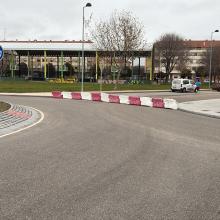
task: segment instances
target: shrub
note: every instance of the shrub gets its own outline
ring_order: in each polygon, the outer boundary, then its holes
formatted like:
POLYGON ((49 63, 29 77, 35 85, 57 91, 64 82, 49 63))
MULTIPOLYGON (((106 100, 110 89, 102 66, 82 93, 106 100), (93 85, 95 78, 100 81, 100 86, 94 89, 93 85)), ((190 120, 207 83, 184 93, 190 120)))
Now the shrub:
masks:
POLYGON ((220 92, 220 83, 216 83, 212 85, 212 89, 220 92))

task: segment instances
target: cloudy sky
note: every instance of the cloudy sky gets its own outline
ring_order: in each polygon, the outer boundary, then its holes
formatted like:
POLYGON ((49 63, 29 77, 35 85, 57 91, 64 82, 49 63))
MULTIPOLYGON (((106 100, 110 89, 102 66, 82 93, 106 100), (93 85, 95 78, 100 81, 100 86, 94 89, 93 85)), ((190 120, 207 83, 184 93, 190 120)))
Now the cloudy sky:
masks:
MULTIPOLYGON (((107 19, 115 9, 131 11, 143 24, 145 28, 146 39, 150 44, 162 34, 168 32, 174 32, 181 35, 186 39, 201 40, 210 39, 211 31, 216 29, 220 29, 220 0, 107 0, 91 0, 93 7, 85 9, 87 19, 91 18, 93 22, 100 19, 107 19)), ((0 0, 0 6, 1 10, 0 17, 0 39, 4 39, 4 28, 5 32, 6 40, 31 40, 35 39, 44 40, 80 40, 82 29, 82 7, 88 2, 81 0, 6 0, 0 0)), ((214 35, 215 40, 220 40, 220 33, 214 35)))

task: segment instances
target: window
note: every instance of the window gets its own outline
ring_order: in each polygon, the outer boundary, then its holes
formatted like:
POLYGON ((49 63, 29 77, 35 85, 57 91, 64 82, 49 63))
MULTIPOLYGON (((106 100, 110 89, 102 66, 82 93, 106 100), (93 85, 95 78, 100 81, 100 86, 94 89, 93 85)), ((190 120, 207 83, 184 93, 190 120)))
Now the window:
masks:
POLYGON ((184 85, 189 84, 189 80, 183 80, 183 83, 184 85))

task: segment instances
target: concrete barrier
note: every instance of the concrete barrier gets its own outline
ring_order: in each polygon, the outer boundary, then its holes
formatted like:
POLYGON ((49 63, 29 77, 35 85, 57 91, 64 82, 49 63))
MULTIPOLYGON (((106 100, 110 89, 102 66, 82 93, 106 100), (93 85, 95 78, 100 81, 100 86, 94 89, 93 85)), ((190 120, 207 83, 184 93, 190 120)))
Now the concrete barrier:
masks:
POLYGON ((83 100, 90 100, 91 101, 92 100, 91 93, 89 92, 81 92, 82 101, 83 100))
POLYGON ((101 93, 101 101, 104 102, 109 102, 109 94, 105 93, 101 93))
POLYGON ((169 99, 145 97, 134 96, 118 95, 104 93, 94 92, 67 92, 53 91, 52 93, 52 97, 60 99, 64 98, 65 99, 85 100, 98 101, 114 103, 128 104, 133 105, 141 106, 145 106, 157 108, 164 108, 177 110, 178 108, 178 103, 173 99, 169 99))
POLYGON ((52 94, 53 98, 62 99, 63 99, 63 96, 61 92, 59 91, 53 91, 52 94))
POLYGON ((71 93, 72 99, 78 100, 81 100, 82 99, 81 92, 73 92, 71 93))
POLYGON ((140 97, 136 96, 129 96, 129 104, 132 105, 136 105, 140 106, 141 104, 141 102, 140 97))
POLYGON ((141 102, 141 106, 144 106, 153 107, 152 98, 150 97, 140 97, 141 102))
POLYGON ((178 108, 178 104, 176 100, 172 99, 165 99, 163 100, 164 102, 164 108, 172 109, 177 110, 178 108))
POLYGON ((120 103, 123 104, 130 104, 129 101, 129 96, 123 95, 119 95, 120 103))
POLYGON ((109 95, 109 102, 112 103, 120 103, 120 100, 118 95, 109 95))
POLYGON ((156 108, 164 108, 164 102, 162 98, 152 98, 153 107, 156 108))
POLYGON ((62 92, 63 98, 66 99, 72 99, 72 97, 71 92, 62 92))
POLYGON ((93 101, 101 101, 101 93, 91 93, 92 102, 93 101))

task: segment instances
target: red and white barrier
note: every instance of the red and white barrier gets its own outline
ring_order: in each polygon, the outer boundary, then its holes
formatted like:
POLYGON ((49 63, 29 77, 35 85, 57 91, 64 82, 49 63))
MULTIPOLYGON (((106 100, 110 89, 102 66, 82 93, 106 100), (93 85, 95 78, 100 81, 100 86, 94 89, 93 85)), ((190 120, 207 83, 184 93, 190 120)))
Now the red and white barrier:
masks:
POLYGON ((53 91, 52 94, 53 97, 58 99, 62 99, 63 97, 62 93, 59 91, 53 91))
POLYGON ((82 99, 81 92, 73 92, 71 93, 72 99, 77 100, 81 100, 82 99))
POLYGON ((62 92, 63 98, 66 99, 72 99, 72 97, 71 92, 62 92))
POLYGON ((103 93, 101 93, 101 101, 104 102, 109 102, 109 94, 103 93))
POLYGON ((129 96, 129 104, 132 105, 136 105, 140 106, 141 104, 141 102, 140 97, 134 96, 129 96))
POLYGON ((83 100, 99 101, 113 103, 128 104, 130 105, 145 106, 157 108, 164 108, 177 110, 178 108, 178 103, 173 99, 169 99, 145 97, 134 96, 118 95, 104 93, 96 92, 67 92, 53 91, 51 95, 55 98, 63 99, 62 98, 66 99, 83 100))
POLYGON ((120 103, 120 99, 118 95, 113 95, 109 94, 109 102, 112 103, 120 103))
POLYGON ((152 98, 153 107, 156 108, 164 108, 164 102, 162 98, 152 98))
POLYGON ((129 100, 129 96, 123 95, 119 95, 120 103, 121 104, 130 104, 129 100))
POLYGON ((101 101, 101 93, 91 93, 92 102, 93 101, 101 101))
POLYGON ((178 104, 176 100, 172 99, 164 99, 164 108, 172 109, 177 110, 178 108, 178 104))
POLYGON ((91 93, 89 92, 81 92, 82 101, 83 100, 90 100, 91 102, 92 98, 91 93))
POLYGON ((140 97, 141 102, 141 106, 144 106, 153 107, 152 98, 150 97, 140 97))

